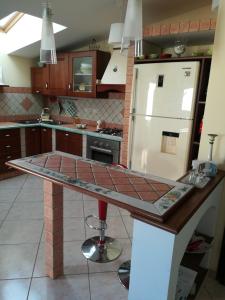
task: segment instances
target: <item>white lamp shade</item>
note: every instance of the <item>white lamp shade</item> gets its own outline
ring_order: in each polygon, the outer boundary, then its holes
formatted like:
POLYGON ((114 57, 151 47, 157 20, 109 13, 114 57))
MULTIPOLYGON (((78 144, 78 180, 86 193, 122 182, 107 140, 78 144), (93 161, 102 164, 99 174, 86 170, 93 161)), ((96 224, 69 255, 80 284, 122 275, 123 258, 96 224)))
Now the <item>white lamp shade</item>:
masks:
POLYGON ((120 47, 121 45, 123 31, 124 25, 124 23, 115 23, 111 24, 109 37, 108 39, 108 43, 113 45, 115 47, 120 47))
POLYGON ((41 39, 40 59, 40 62, 48 64, 56 64, 57 62, 56 52, 54 34, 53 29, 52 18, 52 14, 51 10, 48 6, 48 4, 46 4, 43 10, 42 30, 41 39))
POLYGON ((142 0, 128 0, 126 13, 124 27, 122 38, 122 50, 126 46, 130 44, 130 41, 135 41, 135 56, 139 56, 142 55, 142 39, 143 35, 142 22, 142 0))

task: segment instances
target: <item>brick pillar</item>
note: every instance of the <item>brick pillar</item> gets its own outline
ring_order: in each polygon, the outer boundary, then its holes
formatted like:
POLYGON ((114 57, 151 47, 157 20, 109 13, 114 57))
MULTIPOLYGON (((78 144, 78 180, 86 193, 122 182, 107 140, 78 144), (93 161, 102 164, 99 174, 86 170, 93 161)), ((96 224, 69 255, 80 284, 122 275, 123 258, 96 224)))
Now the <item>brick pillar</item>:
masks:
POLYGON ((53 279, 59 276, 63 275, 63 187, 48 181, 44 179, 44 212, 45 234, 45 261, 46 273, 49 277, 53 279))
POLYGON ((123 133, 123 139, 121 145, 121 151, 120 162, 125 165, 128 166, 128 158, 129 138, 130 117, 130 116, 131 96, 132 98, 131 90, 132 92, 133 75, 134 59, 134 45, 130 46, 128 52, 127 69, 126 84, 125 99, 124 104, 123 133))

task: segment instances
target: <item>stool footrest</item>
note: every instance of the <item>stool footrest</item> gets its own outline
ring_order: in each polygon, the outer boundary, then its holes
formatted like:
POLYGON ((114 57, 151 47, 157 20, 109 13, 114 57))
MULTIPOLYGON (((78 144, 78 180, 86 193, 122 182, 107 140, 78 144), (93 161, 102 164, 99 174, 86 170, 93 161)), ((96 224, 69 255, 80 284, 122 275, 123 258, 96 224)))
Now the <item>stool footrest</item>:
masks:
POLYGON ((89 215, 85 218, 85 222, 88 227, 95 230, 105 230, 107 229, 107 225, 105 221, 100 221, 98 217, 94 215, 89 215), (97 219, 100 223, 98 227, 93 225, 89 223, 88 224, 88 220, 91 218, 97 219))

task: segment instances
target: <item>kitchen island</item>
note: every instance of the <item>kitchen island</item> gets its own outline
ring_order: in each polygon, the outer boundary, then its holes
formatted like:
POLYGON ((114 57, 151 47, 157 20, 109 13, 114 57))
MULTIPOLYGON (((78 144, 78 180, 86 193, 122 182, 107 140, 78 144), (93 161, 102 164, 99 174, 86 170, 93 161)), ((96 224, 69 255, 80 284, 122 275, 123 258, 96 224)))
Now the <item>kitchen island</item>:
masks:
POLYGON ((26 158, 14 160, 7 163, 9 166, 40 177, 44 179, 44 205, 46 272, 49 277, 55 278, 63 274, 63 186, 93 196, 99 200, 108 202, 128 210, 134 218, 134 223, 131 265, 131 273, 129 295, 129 300, 147 300, 151 299, 164 300, 174 299, 176 290, 179 266, 188 243, 198 224, 201 232, 213 236, 215 229, 218 205, 221 195, 223 184, 224 173, 220 172, 204 189, 193 191, 191 187, 184 184, 141 174, 127 170, 121 170, 115 167, 94 161, 83 159, 79 157, 59 152, 54 152, 26 158), (207 218, 201 218, 207 213, 207 218), (170 200, 176 195, 177 199, 170 200))

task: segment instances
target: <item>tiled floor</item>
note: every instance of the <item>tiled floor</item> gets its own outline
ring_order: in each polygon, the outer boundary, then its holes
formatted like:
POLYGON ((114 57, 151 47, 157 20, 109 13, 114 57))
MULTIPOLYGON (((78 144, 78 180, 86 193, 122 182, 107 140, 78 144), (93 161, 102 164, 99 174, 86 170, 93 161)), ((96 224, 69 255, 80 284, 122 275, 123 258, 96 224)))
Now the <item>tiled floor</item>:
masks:
MULTIPOLYGON (((127 292, 120 284, 117 277, 116 270, 121 263, 130 258, 130 253, 132 233, 132 220, 126 211, 110 206, 108 212, 108 234, 119 239, 124 249, 119 259, 111 263, 99 264, 88 262, 81 253, 80 249, 82 242, 88 237, 97 233, 84 226, 84 217, 92 213, 96 213, 97 202, 87 196, 65 190, 64 197, 64 267, 65 276, 56 280, 47 279, 44 270, 43 204, 42 181, 32 176, 25 175, 0 182, 0 300, 127 300, 127 292)), ((220 300, 225 299, 225 287, 220 285, 212 278, 208 278, 197 300, 220 300)))

